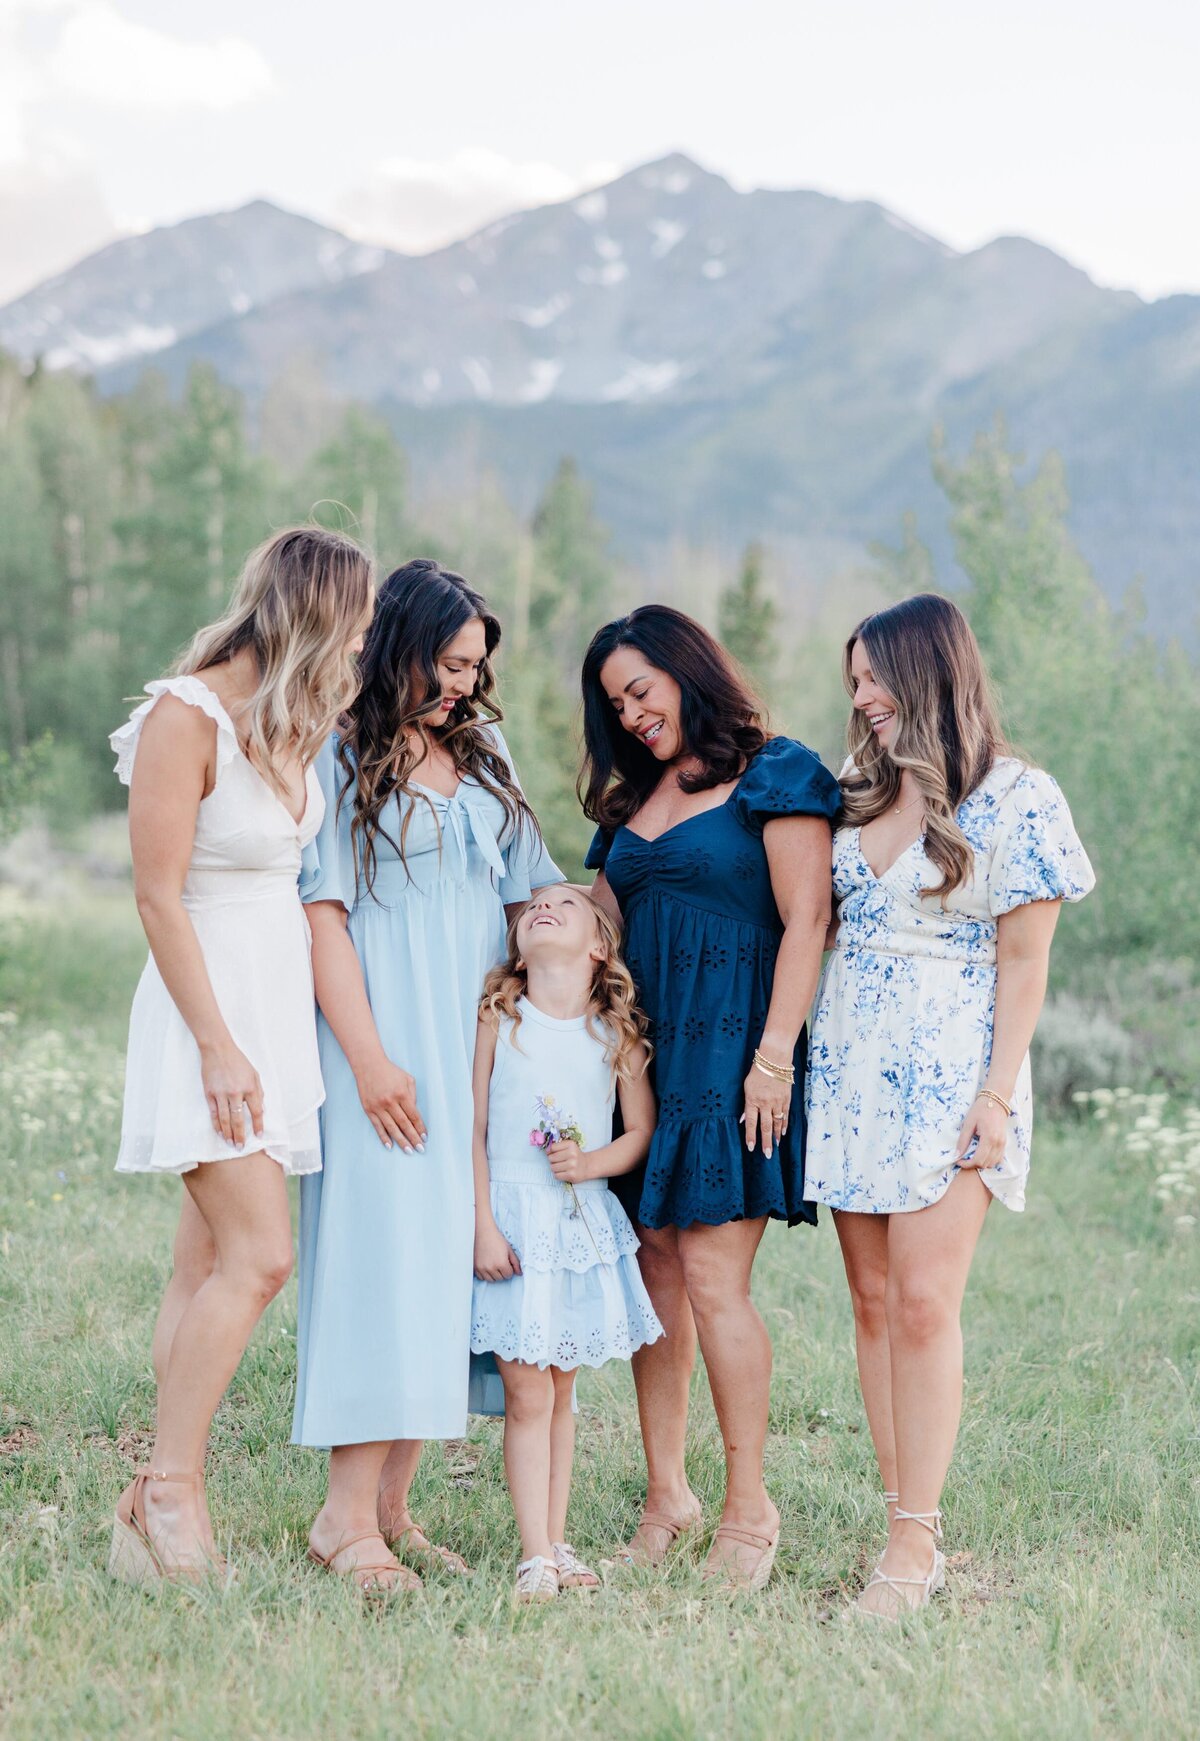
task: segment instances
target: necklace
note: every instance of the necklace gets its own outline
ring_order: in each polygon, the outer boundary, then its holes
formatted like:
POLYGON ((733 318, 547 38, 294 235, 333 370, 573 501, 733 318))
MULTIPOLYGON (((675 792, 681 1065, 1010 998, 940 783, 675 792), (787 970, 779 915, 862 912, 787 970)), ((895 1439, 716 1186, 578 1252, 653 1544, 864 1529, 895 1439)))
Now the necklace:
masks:
POLYGON ((898 805, 892 807, 891 814, 904 814, 918 803, 922 802, 923 794, 919 794, 918 797, 902 807, 898 805))

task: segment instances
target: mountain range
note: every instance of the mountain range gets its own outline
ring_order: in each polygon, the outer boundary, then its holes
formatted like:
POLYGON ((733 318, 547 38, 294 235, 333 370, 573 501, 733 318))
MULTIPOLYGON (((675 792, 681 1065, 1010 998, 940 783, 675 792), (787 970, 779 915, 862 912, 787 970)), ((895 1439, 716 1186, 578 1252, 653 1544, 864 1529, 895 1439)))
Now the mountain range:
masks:
POLYGON ((528 506, 562 453, 572 453, 596 488, 598 510, 633 555, 679 535, 731 545, 762 536, 830 575, 876 539, 894 539, 902 512, 911 507, 949 580, 945 508, 929 473, 929 435, 941 423, 954 450, 1002 412, 1014 447, 1035 460, 1052 447, 1066 462, 1073 532, 1105 587, 1116 597, 1140 576, 1155 626, 1187 633, 1194 621, 1200 522, 1200 296, 1175 296, 1147 304, 1132 293, 1101 287, 1049 249, 1013 236, 961 254, 874 204, 803 191, 743 191, 676 154, 559 205, 516 213, 436 253, 412 258, 365 246, 263 201, 114 243, 0 311, 0 347, 51 366, 90 369, 106 391, 126 388, 149 359, 177 385, 193 360, 206 359, 255 406, 300 357, 321 371, 332 393, 376 404, 407 443, 419 479, 465 455, 496 468, 518 505, 528 506))

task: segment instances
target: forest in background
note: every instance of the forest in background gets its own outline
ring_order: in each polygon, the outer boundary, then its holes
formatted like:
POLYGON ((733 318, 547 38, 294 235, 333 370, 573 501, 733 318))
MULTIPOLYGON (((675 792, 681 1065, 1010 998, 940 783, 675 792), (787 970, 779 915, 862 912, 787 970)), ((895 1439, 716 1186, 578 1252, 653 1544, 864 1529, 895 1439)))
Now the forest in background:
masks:
MULTIPOLYGON (((587 479, 564 457, 531 517, 517 515, 489 476, 450 501, 412 498, 404 451, 374 412, 350 405, 329 437, 287 466, 250 441, 243 403, 207 366, 196 365, 177 399, 151 371, 125 396, 103 399, 75 376, 32 371, 0 356, 0 836, 13 831, 32 800, 66 840, 87 815, 120 806, 106 739, 146 680, 167 668, 198 624, 218 614, 247 551, 277 526, 314 517, 353 532, 377 555, 383 573, 414 554, 432 555, 462 572, 487 595, 506 626, 499 667, 507 737, 555 855, 577 873, 590 832, 575 803, 577 678, 582 648, 597 624, 653 596, 693 611, 719 633, 769 701, 774 726, 809 741, 835 769, 840 763, 847 703, 839 675, 842 643, 864 611, 932 584, 932 564, 913 521, 897 528, 897 543, 817 593, 786 572, 770 549, 753 543, 742 554, 681 550, 671 578, 644 575, 623 561, 593 513, 587 479)), ((1144 628, 1135 593, 1120 612, 1110 608, 1066 531, 1066 481, 1053 454, 1030 467, 1010 452, 1000 426, 980 433, 966 456, 951 456, 935 437, 930 455, 965 584, 960 593, 998 685, 1013 742, 1062 784, 1100 878, 1096 894, 1064 918, 1055 955, 1053 995, 1040 1032, 1040 1084, 1055 1097, 1136 1077, 1179 1089, 1193 1081, 1199 1010, 1200 909, 1189 880, 1200 836, 1194 742, 1200 722, 1195 663, 1179 646, 1162 647, 1144 628)))

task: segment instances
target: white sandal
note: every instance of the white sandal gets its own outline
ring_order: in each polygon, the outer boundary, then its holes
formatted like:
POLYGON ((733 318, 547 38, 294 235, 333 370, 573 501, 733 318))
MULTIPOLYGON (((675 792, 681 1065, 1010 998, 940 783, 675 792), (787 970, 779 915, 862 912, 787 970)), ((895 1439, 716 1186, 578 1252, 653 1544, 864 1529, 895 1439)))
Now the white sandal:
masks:
POLYGON ((590 1593, 599 1587, 601 1581, 598 1574, 579 1558, 572 1546, 561 1542, 552 1544, 552 1550, 558 1574, 560 1591, 570 1590, 590 1593))
POLYGON ((928 1530, 934 1539, 933 1558, 929 1572, 922 1577, 899 1577, 886 1573, 882 1568, 882 1555, 856 1605, 858 1611, 876 1618, 898 1620, 902 1612, 927 1606, 933 1594, 945 1585, 945 1556, 936 1544, 942 1539, 941 1516, 940 1509, 928 1514, 914 1514, 900 1507, 897 1501, 894 1521, 915 1521, 928 1530), (882 1610, 862 1607, 862 1600, 873 1587, 885 1585, 897 1599, 897 1613, 887 1614, 882 1610), (914 1603, 905 1593, 906 1587, 919 1587, 921 1593, 914 1603))
POLYGON ((513 1601, 519 1605, 539 1604, 555 1600, 559 1593, 559 1575, 557 1566, 543 1556, 537 1555, 519 1564, 517 1570, 517 1578, 513 1593, 513 1601))

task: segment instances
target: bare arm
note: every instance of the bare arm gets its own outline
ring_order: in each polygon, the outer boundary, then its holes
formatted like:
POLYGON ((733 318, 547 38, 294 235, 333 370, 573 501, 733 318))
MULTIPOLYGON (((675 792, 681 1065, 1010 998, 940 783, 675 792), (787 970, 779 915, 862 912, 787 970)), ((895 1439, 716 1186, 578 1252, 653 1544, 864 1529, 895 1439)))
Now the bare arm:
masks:
POLYGON ((623 1135, 596 1149, 583 1151, 572 1141, 551 1145, 546 1152, 554 1177, 566 1184, 575 1184, 587 1179, 610 1178, 629 1172, 646 1158, 656 1125, 656 1108, 647 1070, 648 1056, 644 1046, 640 1046, 634 1060, 634 1080, 619 1079, 617 1090, 624 1127, 623 1135))
MULTIPOLYGON (((1049 953, 1061 905, 1057 900, 1026 903, 999 917, 997 929, 997 977, 991 1060, 985 1086, 1011 1104, 1019 1070, 1029 1049, 1044 1000, 1048 974, 1049 953)), ((993 1166, 1002 1158, 1007 1144, 1008 1116, 995 1102, 980 1094, 961 1127, 957 1148, 958 1164, 973 1168, 993 1166), (977 1146, 969 1157, 965 1153, 974 1140, 977 1146)))
POLYGON ((312 959, 317 1000, 350 1065, 364 1110, 386 1149, 398 1143, 404 1151, 423 1150, 426 1130, 417 1106, 415 1083, 411 1075, 386 1055, 377 1030, 357 953, 347 928, 348 914, 340 901, 317 901, 308 904, 307 912, 313 939, 312 959))
POLYGON ((225 1141, 242 1146, 246 1137, 243 1103, 249 1111, 255 1136, 263 1133, 262 1087, 257 1071, 236 1045, 219 1009, 196 933, 181 897, 192 853, 199 805, 214 785, 217 730, 213 721, 198 709, 169 694, 162 696, 144 719, 131 781, 129 820, 136 904, 153 957, 167 990, 196 1041, 200 1054, 202 1083, 214 1129, 225 1141))
MULTIPOLYGON (((785 928, 774 970, 770 1005, 758 1046, 766 1060, 789 1066, 815 992, 832 911, 832 832, 826 819, 812 816, 777 817, 765 825, 763 835, 775 901, 785 928)), ((788 1084, 770 1077, 752 1064, 745 1081, 745 1141, 751 1151, 759 1140, 767 1157, 787 1128, 792 1092, 788 1084)))
POLYGON ((608 881, 606 874, 602 869, 596 876, 589 893, 619 928, 623 923, 621 910, 615 894, 608 881))
POLYGON ((487 1152, 487 1142, 490 1084, 497 1042, 497 1026, 481 1019, 477 1024, 473 1074, 473 1118, 472 1157, 475 1199, 475 1217, 474 1272, 482 1280, 500 1281, 521 1273, 519 1260, 495 1222, 490 1203, 490 1176, 487 1152))

